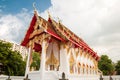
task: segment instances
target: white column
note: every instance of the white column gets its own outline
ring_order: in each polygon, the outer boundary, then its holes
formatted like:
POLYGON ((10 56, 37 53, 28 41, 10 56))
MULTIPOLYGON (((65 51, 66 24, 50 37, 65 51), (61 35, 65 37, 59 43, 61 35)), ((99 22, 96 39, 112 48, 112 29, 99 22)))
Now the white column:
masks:
POLYGON ((40 80, 46 80, 44 79, 45 75, 45 59, 46 61, 45 57, 46 59, 46 54, 47 42, 46 40, 43 40, 42 45, 42 52, 41 57, 40 70, 40 80))
POLYGON ((67 55, 67 50, 63 47, 65 46, 61 45, 60 54, 60 72, 64 72, 65 74, 69 74, 69 61, 67 55))
POLYGON ((28 49, 28 54, 26 66, 25 77, 27 76, 27 75, 30 70, 30 58, 31 52, 31 48, 28 49))

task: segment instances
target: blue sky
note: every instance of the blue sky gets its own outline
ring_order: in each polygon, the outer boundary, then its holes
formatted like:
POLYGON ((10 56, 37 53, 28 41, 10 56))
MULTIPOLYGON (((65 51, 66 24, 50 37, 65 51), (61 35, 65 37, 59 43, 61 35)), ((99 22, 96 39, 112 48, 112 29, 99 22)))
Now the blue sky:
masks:
POLYGON ((38 8, 40 12, 42 12, 51 6, 51 4, 50 0, 0 0, 0 8, 2 11, 2 13, 7 14, 9 13, 14 14, 19 13, 22 9, 23 8, 27 8, 25 9, 32 10, 33 9, 32 5, 34 1, 36 4, 36 8, 38 8))
POLYGON ((6 40, 15 42, 19 44, 22 40, 28 28, 33 15, 33 10, 32 3, 34 2, 36 3, 36 7, 39 12, 40 16, 41 16, 46 19, 47 19, 48 16, 47 13, 48 9, 53 19, 55 19, 57 22, 58 17, 65 26, 71 30, 81 38, 95 51, 100 55, 102 54, 106 54, 112 59, 115 61, 119 60, 120 54, 120 9, 120 0, 0 0, 0 39, 6 39, 6 40))
POLYGON ((38 11, 42 13, 43 12, 51 6, 51 1, 49 0, 0 0, 0 38, 3 39, 4 39, 15 42, 20 44, 20 43, 22 40, 24 36, 26 31, 28 28, 28 26, 33 15, 33 9, 34 11, 33 4, 34 3, 35 3, 35 7, 36 7, 38 11))

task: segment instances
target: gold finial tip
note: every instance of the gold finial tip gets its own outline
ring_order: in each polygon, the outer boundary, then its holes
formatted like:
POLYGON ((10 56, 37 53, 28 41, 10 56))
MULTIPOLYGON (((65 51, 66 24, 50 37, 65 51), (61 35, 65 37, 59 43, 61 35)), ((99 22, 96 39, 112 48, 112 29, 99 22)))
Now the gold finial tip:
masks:
POLYGON ((35 3, 34 1, 33 6, 34 10, 36 10, 35 3))
POLYGON ((59 17, 57 17, 59 23, 61 23, 61 21, 59 17))
POLYGON ((47 12, 49 17, 51 18, 50 12, 48 10, 47 12))

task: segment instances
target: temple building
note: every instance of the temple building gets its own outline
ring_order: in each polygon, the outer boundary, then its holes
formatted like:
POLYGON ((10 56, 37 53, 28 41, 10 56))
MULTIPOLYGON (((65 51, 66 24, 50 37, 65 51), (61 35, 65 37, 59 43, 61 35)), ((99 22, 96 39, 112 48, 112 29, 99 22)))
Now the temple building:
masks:
POLYGON ((36 9, 35 9, 33 18, 32 19, 30 25, 22 42, 21 41, 21 45, 26 47, 29 48, 28 58, 26 66, 26 76, 31 80, 99 80, 99 76, 98 61, 100 58, 97 54, 97 53, 92 50, 81 38, 76 35, 70 30, 66 27, 59 21, 58 22, 52 19, 52 18, 49 14, 48 20, 46 20, 40 16, 38 14, 36 9), (32 62, 32 51, 38 52, 40 55, 40 67, 38 71, 31 71, 30 69, 30 65, 32 62))

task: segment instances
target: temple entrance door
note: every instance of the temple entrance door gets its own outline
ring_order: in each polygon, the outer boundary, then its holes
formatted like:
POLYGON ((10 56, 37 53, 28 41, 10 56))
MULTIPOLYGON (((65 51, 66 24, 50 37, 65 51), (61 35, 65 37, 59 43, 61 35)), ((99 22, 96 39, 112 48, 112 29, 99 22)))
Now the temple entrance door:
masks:
POLYGON ((52 40, 52 42, 50 42, 47 50, 46 59, 46 70, 49 70, 47 71, 52 70, 57 70, 55 71, 59 70, 59 61, 60 53, 59 55, 60 52, 58 42, 56 40, 52 40))

